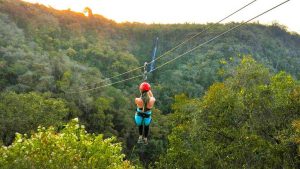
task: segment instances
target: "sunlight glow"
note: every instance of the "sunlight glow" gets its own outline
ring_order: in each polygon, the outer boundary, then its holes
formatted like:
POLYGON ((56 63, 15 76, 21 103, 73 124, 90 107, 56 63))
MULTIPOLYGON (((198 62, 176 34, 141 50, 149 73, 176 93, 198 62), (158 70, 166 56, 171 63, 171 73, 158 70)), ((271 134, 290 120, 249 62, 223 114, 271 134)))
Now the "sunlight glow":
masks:
MULTIPOLYGON (((81 13, 85 7, 90 7, 94 13, 100 14, 117 22, 128 22, 157 23, 200 23, 215 22, 244 5, 252 1, 253 0, 228 0, 224 1, 218 0, 24 0, 24 1, 43 4, 58 9, 70 9, 81 13)), ((300 33, 300 22, 298 22, 297 17, 300 16, 300 0, 291 0, 291 1, 277 9, 261 17, 257 21, 261 23, 270 24, 274 22, 285 25, 289 28, 290 31, 295 31, 300 33)), ((241 12, 229 19, 228 22, 233 21, 240 22, 248 19, 276 5, 285 0, 257 0, 255 3, 241 12)))

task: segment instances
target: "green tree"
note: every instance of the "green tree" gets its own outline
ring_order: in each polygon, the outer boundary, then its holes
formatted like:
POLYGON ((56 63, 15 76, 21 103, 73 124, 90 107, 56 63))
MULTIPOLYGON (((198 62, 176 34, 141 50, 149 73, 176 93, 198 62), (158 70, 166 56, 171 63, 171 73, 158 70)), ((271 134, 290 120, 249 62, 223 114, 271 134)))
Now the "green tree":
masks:
MULTIPOLYGON (((174 106, 176 112, 181 112, 179 117, 184 117, 185 121, 180 122, 173 128, 169 138, 170 144, 166 155, 162 157, 160 169, 166 167, 173 168, 282 168, 298 168, 300 161, 299 157, 295 150, 296 148, 295 143, 290 139, 293 134, 292 121, 300 117, 299 110, 294 108, 300 106, 295 103, 295 91, 298 87, 291 76, 283 72, 277 74, 272 76, 267 69, 260 64, 256 63, 252 58, 246 57, 227 80, 223 83, 216 83, 211 86, 201 101, 194 103, 191 102, 190 109, 183 111, 181 106, 174 106), (196 110, 191 108, 196 107, 196 110)), ((175 104, 182 104, 182 101, 175 104)))
POLYGON ((64 100, 60 99, 51 98, 49 93, 41 94, 33 92, 25 94, 19 94, 12 92, 3 92, 0 96, 0 132, 1 140, 6 144, 10 144, 14 138, 15 132, 24 133, 28 133, 39 125, 49 126, 50 125, 57 125, 61 123, 68 114, 68 109, 64 100))
POLYGON ((29 137, 27 135, 17 134, 14 143, 8 147, 2 146, 0 149, 0 167, 4 169, 15 168, 33 168, 42 169, 46 168, 51 169, 64 168, 68 169, 75 168, 81 169, 88 168, 97 169, 95 168, 104 169, 125 169, 136 168, 131 165, 129 161, 123 160, 125 156, 122 152, 122 148, 120 143, 115 143, 115 138, 111 138, 103 139, 103 135, 88 134, 85 130, 83 126, 78 123, 78 119, 74 119, 67 123, 62 130, 58 130, 54 127, 50 127, 47 129, 43 127, 39 127, 36 133, 29 137))
MULTIPOLYGON (((141 79, 129 81, 104 88, 76 93, 78 91, 98 87, 132 77, 141 73, 138 69, 131 73, 110 79, 106 79, 142 65, 145 61, 149 62, 154 38, 160 37, 157 54, 159 56, 193 35, 209 27, 205 34, 196 37, 192 40, 156 61, 158 66, 191 49, 197 45, 238 24, 239 23, 217 24, 170 24, 166 25, 158 24, 124 23, 117 23, 98 14, 94 14, 87 18, 84 14, 66 10, 62 11, 37 4, 32 4, 18 0, 1 0, 0 7, 0 91, 14 91, 18 93, 27 93, 31 91, 52 92, 52 96, 63 98, 70 111, 65 119, 79 117, 86 126, 88 132, 103 133, 104 137, 115 135, 126 147, 123 152, 130 153, 135 144, 136 132, 133 120, 134 108, 133 93, 137 92, 137 85, 141 79), (105 102, 110 101, 107 108, 105 102), (104 99, 99 102, 99 98, 104 99)), ((220 115, 227 114, 241 122, 246 121, 251 127, 251 132, 257 132, 264 140, 268 139, 288 143, 289 133, 294 133, 290 129, 282 130, 299 111, 297 97, 287 96, 293 84, 281 83, 281 81, 290 81, 290 77, 286 74, 280 72, 276 78, 260 66, 251 69, 250 60, 246 62, 238 73, 232 68, 238 65, 242 54, 253 55, 258 62, 263 64, 274 72, 286 71, 294 77, 299 77, 300 67, 300 38, 299 34, 286 31, 286 27, 276 24, 268 26, 255 23, 251 23, 237 29, 232 33, 211 42, 152 73, 149 80, 152 84, 154 94, 157 99, 154 117, 150 141, 145 153, 140 157, 144 164, 154 161, 167 143, 166 139, 169 131, 167 114, 176 111, 192 115, 193 122, 201 124, 207 124, 187 109, 172 109, 171 105, 175 102, 174 96, 183 93, 192 98, 202 97, 211 85, 217 81, 221 82, 230 77, 226 82, 213 85, 211 91, 220 97, 213 101, 206 101, 210 107, 203 109, 200 101, 190 106, 195 107, 210 114, 214 123, 222 125, 227 123, 234 124, 230 118, 221 118, 220 115), (266 119, 270 121, 264 126, 261 119, 266 119), (230 98, 231 102, 227 102, 222 96, 230 98), (234 107, 233 111, 227 109, 228 103, 230 108, 234 107), (260 134, 264 131, 270 135, 260 134), (228 110, 225 114, 221 109, 228 110), (275 132, 281 130, 281 135, 275 132), (222 77, 218 75, 227 75, 222 77)), ((199 140, 191 134, 185 142, 186 133, 192 133, 197 136, 197 133, 184 125, 182 130, 171 123, 173 131, 169 138, 173 138, 174 144, 177 136, 184 141, 177 144, 188 147, 192 145, 197 149, 196 144, 189 144, 199 140)), ((197 164, 200 168, 205 161, 198 160, 197 164)), ((203 153, 213 155, 210 161, 215 162, 213 153, 203 153)), ((219 149, 209 149, 213 152, 219 149)), ((174 150, 174 156, 179 158, 174 150)), ((228 132, 232 131, 223 127, 228 132)), ((197 159, 202 159, 199 154, 197 159)))

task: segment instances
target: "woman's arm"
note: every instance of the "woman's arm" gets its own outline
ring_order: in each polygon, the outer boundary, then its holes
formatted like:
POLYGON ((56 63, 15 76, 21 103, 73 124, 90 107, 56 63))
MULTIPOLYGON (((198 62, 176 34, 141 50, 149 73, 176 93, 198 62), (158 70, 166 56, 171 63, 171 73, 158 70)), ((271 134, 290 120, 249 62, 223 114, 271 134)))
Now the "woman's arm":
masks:
POLYGON ((148 110, 149 109, 153 108, 155 101, 155 99, 152 92, 149 90, 148 93, 147 93, 150 98, 148 104, 147 105, 148 110))
POLYGON ((149 97, 153 97, 153 94, 150 89, 147 94, 148 94, 149 97))

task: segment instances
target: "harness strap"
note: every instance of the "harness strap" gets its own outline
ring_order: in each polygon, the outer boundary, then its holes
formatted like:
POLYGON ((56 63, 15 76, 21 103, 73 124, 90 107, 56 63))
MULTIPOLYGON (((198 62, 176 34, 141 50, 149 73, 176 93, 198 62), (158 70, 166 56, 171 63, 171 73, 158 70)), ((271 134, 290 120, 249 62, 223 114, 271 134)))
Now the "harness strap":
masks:
POLYGON ((141 113, 142 112, 137 112, 137 115, 144 118, 148 118, 152 115, 151 114, 141 113))
POLYGON ((145 111, 147 112, 142 112, 142 109, 141 111, 138 107, 136 111, 136 112, 138 116, 145 118, 149 118, 150 117, 152 112, 149 110, 145 111))

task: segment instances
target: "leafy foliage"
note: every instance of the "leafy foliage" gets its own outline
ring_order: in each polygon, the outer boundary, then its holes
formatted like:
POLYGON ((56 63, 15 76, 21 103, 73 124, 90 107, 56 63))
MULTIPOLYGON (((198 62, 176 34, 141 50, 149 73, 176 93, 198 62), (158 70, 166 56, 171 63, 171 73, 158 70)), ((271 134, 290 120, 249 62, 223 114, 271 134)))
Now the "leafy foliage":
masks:
POLYGON ((16 139, 12 145, 8 147, 3 146, 0 150, 0 168, 40 168, 38 169, 46 168, 76 168, 81 169, 85 168, 118 169, 124 169, 135 168, 127 161, 122 160, 126 156, 121 153, 122 148, 120 143, 115 143, 115 138, 111 138, 103 139, 103 135, 88 134, 85 130, 83 126, 78 124, 78 119, 72 119, 62 130, 58 131, 53 126, 47 129, 43 127, 39 127, 36 133, 34 133, 29 139, 27 135, 17 134, 16 139))
MULTIPOLYGON (((264 167, 271 168, 297 168, 300 164, 299 154, 297 154, 295 142, 290 139, 293 137, 293 131, 292 124, 293 120, 300 117, 299 110, 299 104, 295 104, 295 92, 299 88, 291 76, 283 72, 277 74, 272 76, 267 69, 250 58, 244 58, 241 63, 234 72, 234 74, 223 83, 216 83, 212 85, 201 101, 193 102, 187 99, 177 101, 174 107, 175 111, 174 115, 178 114, 179 119, 186 119, 177 123, 169 136, 169 147, 166 155, 162 157, 161 162, 157 165, 161 168, 258 168, 264 167), (190 104, 189 109, 183 109, 190 104), (178 104, 182 106, 175 106, 178 104)), ((297 122, 294 122, 294 126, 297 127, 297 122)))
POLYGON ((29 93, 25 94, 17 94, 13 92, 5 92, 0 94, 0 135, 5 144, 10 144, 16 132, 24 133, 28 133, 32 130, 38 127, 38 125, 50 126, 51 125, 59 125, 65 119, 68 114, 68 109, 66 104, 64 100, 60 99, 51 98, 49 94, 46 93, 42 95, 34 92, 29 93))
MULTIPOLYGON (((149 60, 154 39, 159 36, 158 55, 163 54, 184 40, 209 27, 203 34, 158 60, 155 64, 158 66, 238 24, 239 23, 215 24, 174 24, 164 25, 158 24, 124 23, 119 24, 100 15, 93 14, 90 8, 85 8, 89 16, 67 10, 60 11, 37 4, 32 4, 17 0, 0 0, 0 76, 1 106, 1 140, 6 145, 12 142, 14 132, 28 133, 39 125, 57 125, 62 121, 79 117, 89 133, 102 133, 104 138, 114 136, 123 143, 125 153, 130 154, 129 159, 149 168, 166 149, 167 143, 171 147, 181 147, 167 150, 167 162, 159 164, 174 166, 181 168, 184 163, 187 168, 202 167, 210 164, 214 167, 241 167, 245 160, 250 161, 249 166, 265 157, 260 153, 265 150, 270 152, 266 164, 277 164, 290 157, 283 153, 283 149, 293 158, 294 149, 288 149, 295 145, 291 136, 292 131, 290 123, 298 117, 296 112, 299 110, 297 85, 294 79, 300 76, 300 35, 288 32, 284 26, 275 23, 269 26, 253 23, 245 25, 239 29, 208 44, 149 75, 149 79, 157 101, 153 116, 153 120, 148 147, 135 147, 138 135, 133 119, 135 109, 134 98, 139 96, 137 89, 140 79, 130 81, 103 88, 102 86, 140 74, 140 70, 116 78, 106 79, 137 67, 149 60), (42 112, 54 105, 45 104, 46 99, 62 106, 51 117, 42 112), (223 160, 237 145, 248 149, 244 153, 234 154, 232 158, 240 161, 223 160), (248 135, 255 136, 254 142, 230 142, 222 137, 244 140, 248 135), (40 107, 28 98, 32 97, 44 104, 40 107), (252 55, 258 63, 251 59, 243 59, 243 55, 252 55), (274 157, 274 152, 281 154, 283 158, 274 157), (210 133, 221 130, 223 135, 210 133), (280 140, 279 148, 272 143, 280 140), (17 119, 21 123, 12 123, 12 119, 17 119), (33 110, 30 105, 35 105, 39 109, 33 110), (26 105, 24 113, 20 105, 26 105), (3 103, 10 98, 8 106, 3 103), (215 160, 215 156, 220 157, 222 161, 215 160), (34 113, 39 119, 31 118, 34 113), (192 159, 198 159, 195 166, 192 159), (45 122, 44 117, 52 118, 45 122), (84 91, 95 87, 96 90, 84 91), (199 137, 208 139, 203 142, 199 137), (200 135, 197 131, 206 131, 200 135), (242 62, 237 70, 234 68, 242 62), (276 72, 275 76, 268 72, 276 72), (204 95, 202 101, 197 100, 204 95), (292 146, 284 146, 293 142, 292 146), (19 117, 25 117, 21 121, 19 117), (238 124, 238 130, 234 130, 238 124), (204 142, 207 147, 203 147, 204 142), (216 152, 221 152, 220 156, 216 152)), ((290 166, 294 165, 296 158, 290 166)))

